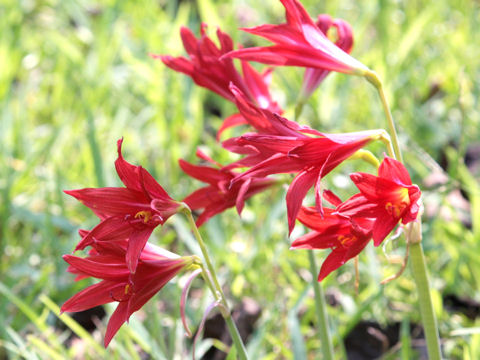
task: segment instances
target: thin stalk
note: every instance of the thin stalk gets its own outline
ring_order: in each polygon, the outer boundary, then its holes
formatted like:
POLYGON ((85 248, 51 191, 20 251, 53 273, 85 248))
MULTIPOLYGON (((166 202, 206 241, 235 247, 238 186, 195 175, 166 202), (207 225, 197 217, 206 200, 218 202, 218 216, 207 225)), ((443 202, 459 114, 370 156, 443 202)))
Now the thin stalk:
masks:
POLYGON ((310 269, 312 276, 312 285, 314 289, 315 297, 315 301, 317 320, 317 326, 320 334, 320 338, 322 346, 323 359, 328 360, 333 360, 334 356, 333 347, 330 335, 328 324, 328 318, 326 309, 325 296, 321 284, 317 281, 318 271, 316 262, 313 251, 308 251, 309 260, 310 264, 310 269))
POLYGON ((430 289, 427 275, 427 271, 425 259, 421 242, 421 222, 412 222, 407 228, 407 240, 410 244, 411 267, 417 290, 422 322, 426 339, 428 353, 430 360, 439 360, 442 358, 438 331, 436 317, 434 312, 430 294, 430 289))
MULTIPOLYGON (((430 360, 441 360, 441 353, 438 328, 431 298, 426 265, 422 245, 421 221, 420 217, 416 221, 409 224, 406 228, 406 234, 407 242, 410 246, 411 266, 414 279, 416 285, 419 302, 421 317, 427 344, 427 348, 430 360)), ((377 88, 387 120, 394 149, 399 161, 403 163, 402 155, 394 122, 383 87, 382 83, 378 76, 375 72, 369 70, 364 75, 368 81, 377 88)))
POLYGON ((379 94, 384 112, 387 119, 387 123, 389 128, 389 132, 391 136, 394 150, 398 160, 403 163, 403 159, 399 143, 397 134, 394 120, 392 115, 390 109, 384 90, 383 85, 380 79, 376 73, 372 71, 367 71, 364 76, 367 80, 375 86, 379 94))
POLYGON ((202 252, 208 272, 209 273, 204 275, 205 279, 213 282, 213 287, 211 283, 209 286, 216 300, 219 300, 221 305, 220 310, 229 330, 233 342, 237 350, 238 357, 242 360, 248 360, 248 356, 244 345, 238 330, 232 318, 225 296, 217 278, 216 273, 209 255, 206 246, 193 218, 191 211, 188 207, 184 207, 182 211, 186 216, 189 222, 190 226, 202 252))
POLYGON ((214 296, 217 301, 218 299, 218 294, 216 294, 216 290, 212 280, 208 271, 203 263, 202 262, 200 266, 202 271, 202 276, 204 280, 209 288, 211 292, 214 296))

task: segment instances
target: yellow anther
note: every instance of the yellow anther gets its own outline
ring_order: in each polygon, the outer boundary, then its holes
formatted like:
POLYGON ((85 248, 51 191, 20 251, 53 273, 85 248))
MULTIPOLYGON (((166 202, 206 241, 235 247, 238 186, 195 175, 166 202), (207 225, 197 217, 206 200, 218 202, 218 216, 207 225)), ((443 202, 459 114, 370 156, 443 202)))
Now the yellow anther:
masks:
POLYGON ((130 287, 130 286, 128 283, 125 287, 124 292, 125 295, 127 295, 129 291, 130 287))
POLYGON ((385 208, 390 215, 392 212, 392 208, 393 206, 391 202, 388 202, 385 204, 385 208))
POLYGON ((408 205, 409 204, 408 191, 407 189, 407 196, 406 201, 402 201, 398 204, 393 204, 390 202, 385 203, 385 208, 389 214, 395 217, 400 217, 403 212, 408 205))
POLYGON ((149 211, 139 211, 135 216, 136 219, 141 218, 143 218, 143 222, 146 224, 151 218, 152 217, 152 213, 149 211))
POLYGON ((343 246, 348 246, 352 243, 358 240, 357 239, 355 236, 348 235, 346 236, 343 235, 341 235, 337 237, 337 239, 341 244, 343 246))

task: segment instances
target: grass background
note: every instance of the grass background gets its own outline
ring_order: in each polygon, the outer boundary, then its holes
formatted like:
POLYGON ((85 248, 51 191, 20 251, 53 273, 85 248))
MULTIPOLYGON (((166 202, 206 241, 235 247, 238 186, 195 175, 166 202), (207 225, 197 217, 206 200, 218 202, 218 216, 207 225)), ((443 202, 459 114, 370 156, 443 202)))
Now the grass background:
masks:
MULTIPOLYGON (((246 46, 264 42, 236 29, 243 26, 283 22, 283 8, 277 0, 119 1, 1 0, 0 5, 0 320, 0 357, 38 359, 87 358, 139 358, 139 348, 155 359, 181 359, 190 349, 177 316, 182 279, 173 282, 124 328, 106 352, 100 347, 101 333, 85 333, 65 315, 58 319, 58 306, 82 287, 68 273, 60 255, 71 252, 78 239, 77 230, 95 225, 93 213, 62 193, 63 189, 120 185, 113 166, 117 139, 123 136, 125 158, 148 169, 174 198, 181 198, 201 185, 183 175, 176 164, 180 157, 194 162, 195 148, 201 146, 222 163, 232 159, 215 141, 215 132, 223 118, 233 113, 235 107, 150 58, 147 53, 184 55, 178 29, 185 24, 197 32, 201 21, 209 23, 212 35, 216 24, 246 46), (61 320, 82 338, 69 347, 64 344, 70 333, 58 327, 61 320)), ((311 15, 325 12, 351 22, 355 33, 354 56, 378 73, 384 79, 414 182, 422 186, 426 207, 424 245, 433 286, 433 296, 446 358, 471 360, 480 357, 480 324, 460 314, 446 311, 441 296, 448 293, 480 301, 480 168, 466 168, 465 152, 477 157, 480 134, 479 93, 479 3, 470 0, 337 2, 302 1, 311 15), (441 185, 431 181, 432 175, 446 179, 441 185), (460 188, 469 199, 453 196, 460 188)), ((241 221, 232 209, 215 218, 202 228, 223 282, 230 285, 229 296, 234 304, 246 297, 253 297, 264 310, 248 346, 252 359, 316 359, 321 347, 311 323, 314 319, 306 252, 289 250, 283 188, 250 199, 241 221)), ((326 289, 340 294, 340 305, 329 310, 338 358, 344 358, 342 338, 363 318, 382 323, 419 321, 414 285, 410 273, 383 287, 378 282, 399 268, 389 263, 381 250, 370 247, 360 258, 361 285, 358 295, 353 289, 353 267, 350 263, 323 282, 326 289)), ((312 98, 299 121, 326 132, 354 131, 385 126, 380 104, 373 88, 362 79, 332 73, 312 98)), ((291 118, 302 77, 301 69, 285 68, 274 71, 273 93, 291 118)), ((197 251, 182 217, 175 217, 155 233, 152 241, 181 253, 197 251)), ((347 174, 356 169, 372 170, 359 162, 348 162, 327 179, 345 197, 354 190, 344 185, 347 174)), ((389 358, 416 358, 408 331, 402 331, 401 345, 392 351, 389 358)), ((197 325, 209 298, 200 297, 191 304, 190 321, 197 325)), ((387 243, 386 253, 403 255, 404 241, 387 243)), ((375 144, 369 148, 380 157, 384 149, 375 144)), ((205 349, 213 343, 206 339, 200 347, 205 349)), ((327 252, 318 252, 319 261, 327 252)))

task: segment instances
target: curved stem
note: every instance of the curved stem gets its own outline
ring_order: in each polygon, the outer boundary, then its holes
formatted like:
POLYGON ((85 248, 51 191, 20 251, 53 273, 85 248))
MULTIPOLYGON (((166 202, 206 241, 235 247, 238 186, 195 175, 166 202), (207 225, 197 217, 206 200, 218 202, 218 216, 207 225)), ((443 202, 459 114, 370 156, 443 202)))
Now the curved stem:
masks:
POLYGON ((394 150, 397 158, 400 162, 404 162, 399 144, 398 137, 393 117, 391 113, 389 105, 384 90, 383 85, 380 79, 377 74, 373 71, 367 71, 365 74, 365 78, 376 87, 380 97, 387 121, 389 129, 389 132, 391 136, 394 150))
POLYGON ((379 161, 372 152, 368 151, 369 150, 360 149, 355 152, 352 156, 350 156, 349 160, 359 159, 364 161, 372 165, 373 165, 377 170, 380 165, 379 161))
POLYGON ((320 333, 320 338, 322 346, 323 359, 328 360, 333 360, 334 356, 333 347, 330 335, 328 324, 328 320, 326 308, 325 297, 321 284, 317 281, 318 271, 316 262, 313 251, 308 251, 309 260, 310 264, 310 269, 312 276, 312 285, 314 289, 315 297, 315 301, 317 320, 317 326, 320 333))
POLYGON ((191 211, 185 204, 182 211, 186 216, 196 239, 200 247, 208 272, 209 273, 204 273, 204 277, 209 285, 209 287, 213 294, 216 300, 218 300, 222 306, 220 308, 222 315, 225 320, 234 344, 237 350, 238 357, 242 360, 247 360, 248 356, 244 345, 238 330, 233 320, 224 294, 216 275, 216 273, 207 250, 206 246, 193 218, 191 211))
POLYGON ((420 309, 423 327, 426 339, 427 347, 430 360, 441 360, 441 355, 440 342, 436 319, 432 304, 425 260, 421 240, 421 224, 419 221, 410 223, 406 232, 407 240, 410 244, 410 248, 411 266, 413 275, 416 285, 420 309))

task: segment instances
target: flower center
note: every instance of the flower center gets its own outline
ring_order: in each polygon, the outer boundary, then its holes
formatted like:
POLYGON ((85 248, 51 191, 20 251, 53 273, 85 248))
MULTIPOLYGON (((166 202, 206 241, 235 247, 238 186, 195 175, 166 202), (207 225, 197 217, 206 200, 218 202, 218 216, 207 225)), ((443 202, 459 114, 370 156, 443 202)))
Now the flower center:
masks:
POLYGON ((410 199, 408 189, 403 187, 398 190, 398 200, 394 202, 396 203, 388 202, 384 205, 386 210, 392 217, 399 218, 410 203, 410 199))
POLYGON ((110 298, 115 301, 118 302, 124 302, 129 300, 133 293, 133 291, 132 287, 128 282, 124 287, 123 292, 121 288, 117 289, 114 291, 110 292, 110 298))
POLYGON ((143 219, 144 224, 146 224, 152 217, 153 216, 151 212, 149 211, 140 211, 134 216, 136 220, 137 219, 143 219))
POLYGON ((356 236, 352 235, 348 234, 350 235, 339 235, 337 238, 337 239, 343 247, 349 247, 350 245, 358 240, 356 236))

